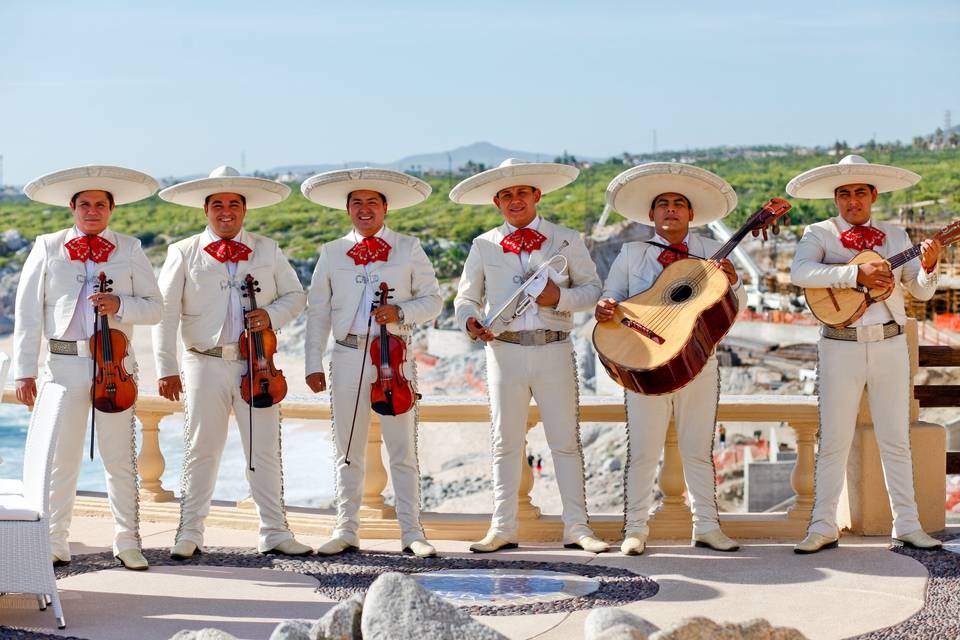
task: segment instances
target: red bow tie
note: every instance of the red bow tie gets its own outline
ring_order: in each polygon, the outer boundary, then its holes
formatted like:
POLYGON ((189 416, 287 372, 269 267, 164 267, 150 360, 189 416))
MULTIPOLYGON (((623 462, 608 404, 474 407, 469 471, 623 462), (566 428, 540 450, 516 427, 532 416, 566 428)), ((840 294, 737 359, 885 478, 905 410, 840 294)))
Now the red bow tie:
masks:
POLYGON ((99 236, 91 235, 79 236, 65 243, 65 247, 70 255, 71 260, 85 261, 89 259, 97 263, 102 263, 107 261, 111 252, 115 249, 115 245, 106 239, 99 236))
POLYGON ((665 268, 669 265, 678 260, 687 258, 688 256, 684 255, 687 251, 687 245, 684 241, 680 243, 671 243, 669 246, 675 249, 682 251, 683 253, 666 249, 663 249, 657 259, 660 264, 665 268))
POLYGON ((518 255, 523 251, 530 253, 539 249, 546 240, 544 235, 533 229, 527 228, 515 230, 500 241, 504 253, 514 253, 518 255))
POLYGON ((348 251, 346 255, 353 259, 356 265, 365 265, 374 262, 380 261, 387 262, 391 247, 383 238, 375 237, 364 237, 358 242, 348 251))
POLYGON ((851 228, 841 233, 840 238, 843 246, 849 249, 860 251, 872 249, 883 244, 885 240, 885 233, 875 227, 867 226, 852 226, 851 228))
POLYGON ((221 239, 211 243, 203 248, 206 252, 221 263, 231 262, 236 263, 242 260, 247 260, 252 251, 248 246, 238 241, 221 239))

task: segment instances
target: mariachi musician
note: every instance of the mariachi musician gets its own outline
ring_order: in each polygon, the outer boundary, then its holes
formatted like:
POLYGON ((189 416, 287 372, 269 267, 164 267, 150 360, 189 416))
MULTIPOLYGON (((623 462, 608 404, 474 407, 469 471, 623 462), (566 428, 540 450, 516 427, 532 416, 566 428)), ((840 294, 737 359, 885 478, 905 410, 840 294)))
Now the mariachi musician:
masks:
POLYGON ((795 548, 796 553, 807 554, 838 546, 837 510, 863 390, 866 386, 893 517, 893 537, 908 546, 921 549, 938 548, 943 544, 922 531, 916 504, 909 434, 910 383, 907 344, 903 329, 906 321, 903 288, 918 300, 930 299, 937 289, 940 241, 932 239, 922 241, 920 260, 911 260, 892 271, 885 260, 855 265, 845 264, 863 250, 871 250, 887 258, 912 246, 904 228, 873 219, 871 212, 879 194, 913 187, 922 177, 906 169, 868 163, 862 156, 848 155, 835 164, 816 167, 796 176, 786 187, 787 194, 800 199, 833 199, 839 215, 807 227, 797 247, 791 270, 792 283, 801 287, 849 288, 858 286, 891 288, 889 298, 868 307, 861 317, 843 329, 822 325, 818 351, 819 393, 821 421, 816 469, 815 501, 806 537, 795 548))
POLYGON ((472 338, 486 342, 487 373, 491 407, 494 504, 491 526, 485 537, 469 548, 479 554, 518 546, 518 497, 531 394, 537 403, 555 466, 562 507, 564 545, 599 554, 609 549, 607 542, 597 539, 589 525, 585 499, 584 468, 578 421, 579 390, 574 350, 569 335, 573 328, 573 312, 592 309, 598 298, 602 284, 582 238, 576 231, 545 220, 536 211, 541 195, 561 188, 574 181, 580 171, 572 166, 555 163, 527 163, 510 158, 494 169, 484 171, 461 182, 449 193, 452 201, 463 204, 496 206, 505 222, 475 239, 465 263, 455 302, 457 325, 472 338), (536 300, 519 313, 508 313, 508 325, 484 324, 485 315, 509 302, 530 273, 557 256, 563 256, 556 266, 545 269, 525 293, 536 300))
MULTIPOLYGON (((420 179, 394 170, 366 168, 325 172, 307 179, 300 188, 307 199, 324 206, 347 211, 353 227, 347 235, 322 245, 312 279, 308 299, 306 345, 306 383, 316 394, 328 388, 322 362, 331 332, 335 341, 329 363, 336 452, 336 497, 337 519, 331 538, 316 551, 322 555, 333 555, 357 549, 367 436, 371 417, 371 397, 382 385, 380 366, 371 362, 371 344, 384 327, 394 340, 408 341, 414 327, 438 317, 443 305, 435 272, 418 239, 389 229, 385 224, 386 213, 419 204, 429 196, 432 187, 420 179), (373 305, 382 284, 388 286, 390 299, 384 304, 373 305)), ((426 558, 437 554, 426 538, 420 522, 420 479, 417 455, 417 432, 416 407, 408 405, 380 409, 383 440, 387 448, 403 552, 426 558)), ((395 381, 401 373, 412 386, 406 393, 415 395, 416 373, 412 351, 407 347, 404 361, 391 363, 400 370, 390 374, 395 381)))
MULTIPOLYGON (((34 201, 71 209, 75 225, 57 232, 38 236, 21 272, 16 295, 14 341, 14 371, 18 401, 32 407, 37 394, 38 360, 42 339, 46 339, 49 351, 42 379, 65 386, 67 393, 64 400, 69 409, 64 411, 53 460, 50 502, 50 536, 54 567, 71 562, 68 534, 82 459, 91 400, 93 365, 90 343, 97 316, 106 316, 109 326, 131 340, 134 325, 154 324, 160 320, 161 299, 154 272, 137 238, 108 230, 108 223, 116 205, 132 203, 151 196, 159 186, 153 178, 137 171, 113 166, 86 166, 50 173, 29 183, 23 191, 34 201), (101 272, 111 281, 112 293, 102 292, 94 287, 101 272)), ((94 412, 97 440, 106 475, 107 494, 115 523, 113 553, 127 570, 147 570, 148 564, 141 551, 133 406, 118 413, 94 412)), ((135 378, 137 366, 129 344, 123 368, 135 378)))
POLYGON ((215 168, 209 177, 177 184, 161 191, 160 198, 176 204, 204 209, 207 220, 206 230, 171 245, 158 281, 164 298, 162 320, 153 332, 160 395, 175 402, 183 395, 185 419, 185 451, 181 482, 181 517, 171 557, 186 560, 202 549, 204 528, 226 438, 230 411, 235 415, 248 465, 246 475, 260 520, 258 546, 259 552, 303 556, 313 549, 295 540, 288 526, 283 498, 279 405, 252 409, 242 398, 241 381, 247 369, 247 361, 240 356, 240 341, 246 327, 253 335, 268 330, 278 330, 296 318, 305 306, 305 295, 296 274, 275 241, 243 229, 246 210, 275 205, 290 194, 290 187, 275 181, 239 175, 231 166, 215 168), (259 308, 245 312, 242 288, 247 274, 256 279, 259 308), (184 348, 182 370, 177 357, 177 328, 184 348))
MULTIPOLYGON (((638 555, 644 552, 649 531, 647 523, 654 496, 653 487, 670 420, 674 417, 687 488, 693 514, 693 539, 695 545, 722 551, 736 551, 740 546, 721 531, 716 500, 715 469, 712 455, 720 384, 717 359, 712 353, 703 370, 687 385, 676 391, 660 395, 643 395, 626 389, 628 453, 624 470, 625 524, 621 551, 628 555, 638 555)), ((708 257, 722 246, 718 241, 690 233, 689 229, 723 218, 736 208, 737 194, 726 181, 705 169, 685 164, 661 162, 645 164, 627 170, 612 180, 607 190, 607 204, 628 219, 655 227, 652 241, 625 243, 612 266, 594 314, 598 322, 611 321, 618 302, 649 289, 668 265, 687 256, 708 257)), ((744 308, 747 299, 741 282, 730 260, 722 260, 721 265, 737 297, 739 308, 744 308)))

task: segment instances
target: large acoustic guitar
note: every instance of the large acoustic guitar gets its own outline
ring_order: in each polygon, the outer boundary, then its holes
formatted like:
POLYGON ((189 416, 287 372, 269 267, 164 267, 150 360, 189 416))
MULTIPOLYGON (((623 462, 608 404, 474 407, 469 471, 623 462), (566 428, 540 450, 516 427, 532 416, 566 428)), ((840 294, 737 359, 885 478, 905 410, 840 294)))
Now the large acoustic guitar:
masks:
POLYGON ((731 327, 738 311, 738 301, 720 264, 751 231, 755 236, 772 224, 774 233, 778 231, 778 221, 792 206, 783 199, 773 198, 751 216, 741 228, 708 260, 691 257, 676 261, 667 266, 650 289, 618 303, 611 321, 597 323, 593 333, 593 343, 601 361, 612 379, 629 390, 648 395, 658 395, 672 392, 685 386, 699 374, 719 342, 731 327))
MULTIPOLYGON (((862 317, 870 305, 887 299, 893 291, 893 287, 887 288, 880 287, 871 289, 858 284, 855 288, 805 288, 804 293, 807 304, 816 318, 825 325, 836 328, 846 327, 862 317)), ((919 243, 887 259, 872 250, 861 251, 849 261, 846 265, 858 265, 878 261, 886 261, 892 271, 921 254, 919 243)), ((945 246, 955 243, 960 239, 960 220, 956 220, 939 231, 933 236, 945 246)))

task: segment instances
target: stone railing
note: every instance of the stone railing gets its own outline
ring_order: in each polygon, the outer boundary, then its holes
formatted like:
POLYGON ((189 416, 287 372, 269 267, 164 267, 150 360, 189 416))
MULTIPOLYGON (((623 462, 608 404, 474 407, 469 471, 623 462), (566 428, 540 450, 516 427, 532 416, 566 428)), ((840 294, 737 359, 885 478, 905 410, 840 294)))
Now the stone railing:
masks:
MULTIPOLYGON (((725 395, 720 398, 717 420, 724 422, 787 423, 796 433, 797 459, 790 483, 797 496, 792 507, 786 512, 721 514, 725 531, 732 536, 744 538, 791 538, 803 535, 813 506, 816 436, 820 425, 817 396, 725 395)), ((156 396, 140 396, 136 412, 142 424, 142 446, 138 459, 141 478, 141 500, 159 505, 176 501, 173 493, 161 485, 165 462, 159 443, 160 422, 166 416, 182 412, 181 405, 156 396)), ((675 429, 672 424, 667 433, 659 486, 664 497, 661 508, 650 521, 652 538, 683 538, 691 535, 691 513, 684 498, 685 484, 675 429)), ((381 457, 381 434, 378 416, 374 414, 366 445, 366 469, 360 532, 363 537, 396 537, 397 531, 394 509, 384 504, 382 493, 387 483, 387 472, 381 457)), ((857 520, 870 505, 884 505, 888 502, 881 482, 877 490, 875 479, 880 463, 864 459, 855 474, 848 473, 849 510, 841 509, 841 519, 855 531, 864 530, 857 520)), ((418 410, 421 422, 448 423, 488 423, 490 410, 485 398, 456 399, 437 397, 423 399, 418 410)), ((530 540, 559 540, 563 532, 559 516, 543 516, 529 498, 534 482, 533 472, 524 458, 520 493, 521 537, 530 540)), ((489 514, 425 513, 422 521, 429 537, 470 540, 483 536, 489 521, 489 514)), ((943 469, 936 480, 916 482, 922 522, 929 531, 943 528, 943 469)), ((922 479, 929 475, 930 449, 943 451, 943 427, 913 423, 912 432, 915 473, 922 479), (928 439, 918 443, 915 429, 927 429, 928 439)), ((582 397, 580 421, 624 423, 625 413, 621 398, 582 397)), ((330 420, 330 403, 321 399, 314 401, 293 400, 282 403, 283 418, 330 420)), ((332 516, 328 510, 297 510, 299 527, 322 532, 332 528, 332 516)), ((600 515, 590 519, 599 534, 614 540, 621 534, 622 516, 600 515)), ((911 347, 911 369, 917 370, 916 326, 912 322, 907 331, 911 347)), ((540 423, 539 409, 531 403, 527 421, 528 429, 540 423)), ((862 408, 859 429, 869 429, 869 411, 862 408)), ((2 402, 16 402, 12 388, 3 391, 2 402)), ((163 509, 146 509, 153 517, 162 518, 163 509)), ((254 512, 238 504, 250 519, 256 517, 254 512)), ((911 417, 916 421, 917 403, 913 403, 911 417)))

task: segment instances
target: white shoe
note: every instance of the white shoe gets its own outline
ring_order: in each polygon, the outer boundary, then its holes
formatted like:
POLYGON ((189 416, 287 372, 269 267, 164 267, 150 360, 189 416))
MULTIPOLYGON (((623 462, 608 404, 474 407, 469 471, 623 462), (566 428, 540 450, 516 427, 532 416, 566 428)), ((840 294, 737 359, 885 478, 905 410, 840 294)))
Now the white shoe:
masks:
POLYGON ((735 541, 724 534, 721 529, 717 528, 708 532, 694 536, 694 546, 709 548, 719 551, 726 552, 733 552, 739 550, 739 544, 735 541))
POLYGON ((798 544, 794 547, 794 552, 798 554, 812 554, 825 549, 837 548, 838 544, 838 538, 833 538, 814 532, 809 532, 805 538, 798 544))
POLYGON ((484 538, 477 542, 470 545, 469 550, 475 553, 489 553, 501 550, 518 548, 517 542, 511 542, 498 536, 492 532, 489 532, 484 538))
POLYGON ((602 540, 590 535, 580 537, 575 543, 570 543, 564 544, 564 548, 578 549, 597 554, 605 552, 609 550, 609 544, 602 540))
POLYGON ((316 551, 317 555, 330 556, 352 551, 357 551, 358 547, 343 539, 335 537, 331 539, 319 547, 316 551))
POLYGON ((621 552, 625 555, 641 555, 645 550, 648 535, 637 533, 633 533, 626 536, 621 545, 621 552))
POLYGON ((119 553, 115 556, 123 565, 127 570, 139 571, 146 570, 150 567, 148 561, 139 549, 128 549, 119 553))
POLYGON ((184 540, 176 543, 172 548, 170 552, 171 559, 181 560, 185 560, 190 558, 200 552, 198 546, 194 542, 184 540))
POLYGON ((313 554, 313 548, 304 544, 292 538, 282 541, 271 549, 263 552, 265 554, 275 554, 293 556, 303 556, 313 554))
POLYGON ((907 547, 922 550, 933 550, 942 548, 943 543, 939 540, 932 537, 925 533, 921 528, 908 534, 900 536, 895 539, 901 542, 907 547))
POLYGON ((412 554, 419 558, 426 558, 435 557, 437 554, 436 549, 428 542, 424 539, 414 541, 409 545, 403 549, 403 552, 412 554))

